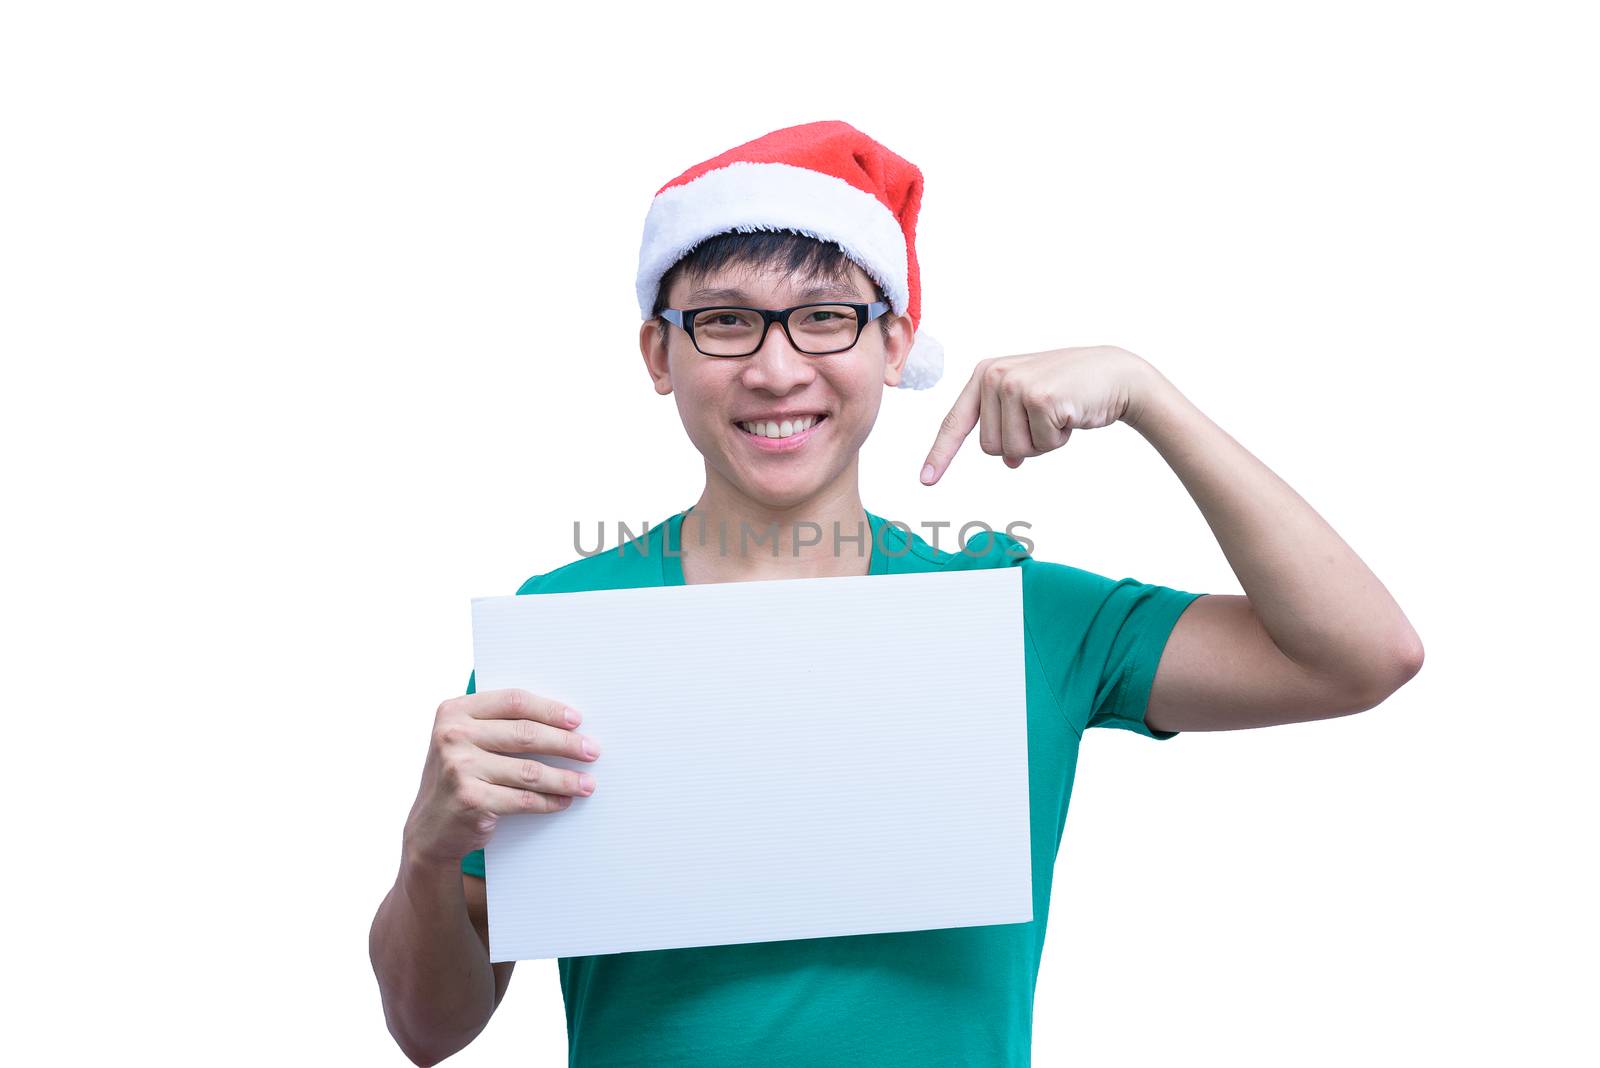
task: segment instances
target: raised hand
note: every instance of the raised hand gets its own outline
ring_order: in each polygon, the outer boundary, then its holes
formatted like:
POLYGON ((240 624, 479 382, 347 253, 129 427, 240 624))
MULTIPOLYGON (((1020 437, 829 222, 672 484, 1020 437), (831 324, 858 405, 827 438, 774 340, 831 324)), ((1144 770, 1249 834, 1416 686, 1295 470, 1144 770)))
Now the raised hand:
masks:
POLYGON ((1095 429, 1128 418, 1150 366, 1137 355, 1112 345, 1061 349, 981 360, 941 426, 922 472, 921 482, 931 486, 938 481, 973 428, 980 427, 979 444, 985 453, 1002 457, 1009 468, 1019 467, 1024 458, 1039 455, 1065 446, 1073 429, 1095 429))

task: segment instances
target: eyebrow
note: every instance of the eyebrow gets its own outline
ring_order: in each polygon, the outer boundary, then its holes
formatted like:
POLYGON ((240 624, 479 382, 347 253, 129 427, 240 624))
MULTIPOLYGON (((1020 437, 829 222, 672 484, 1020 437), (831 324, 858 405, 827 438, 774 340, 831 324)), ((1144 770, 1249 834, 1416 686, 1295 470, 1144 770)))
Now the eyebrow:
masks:
MULTIPOLYGON (((841 300, 853 303, 869 303, 868 299, 857 292, 854 287, 837 283, 813 285, 796 293, 796 299, 801 303, 808 303, 817 300, 841 300)), ((708 302, 730 301, 739 302, 750 302, 753 298, 743 290, 736 288, 701 288, 693 291, 684 299, 687 307, 702 306, 708 302)))

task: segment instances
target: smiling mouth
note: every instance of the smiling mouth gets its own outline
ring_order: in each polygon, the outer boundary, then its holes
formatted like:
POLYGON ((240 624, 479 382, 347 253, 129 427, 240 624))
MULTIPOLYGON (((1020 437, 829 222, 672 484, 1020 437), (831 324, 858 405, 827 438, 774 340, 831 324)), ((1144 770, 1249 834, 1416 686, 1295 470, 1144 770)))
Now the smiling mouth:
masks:
POLYGON ((806 417, 796 420, 779 422, 769 421, 735 421, 734 425, 740 428, 748 436, 774 440, 782 440, 803 434, 819 425, 826 420, 827 414, 810 417, 806 417))

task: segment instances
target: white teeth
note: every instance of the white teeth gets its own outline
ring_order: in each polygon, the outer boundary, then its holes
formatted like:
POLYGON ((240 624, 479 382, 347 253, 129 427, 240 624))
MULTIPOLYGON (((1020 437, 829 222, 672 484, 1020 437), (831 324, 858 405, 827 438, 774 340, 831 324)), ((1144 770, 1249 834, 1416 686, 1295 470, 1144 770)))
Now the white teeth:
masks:
POLYGON ((818 421, 818 417, 805 416, 798 419, 779 422, 774 421, 740 422, 739 426, 748 433, 769 438, 786 438, 809 429, 818 421))

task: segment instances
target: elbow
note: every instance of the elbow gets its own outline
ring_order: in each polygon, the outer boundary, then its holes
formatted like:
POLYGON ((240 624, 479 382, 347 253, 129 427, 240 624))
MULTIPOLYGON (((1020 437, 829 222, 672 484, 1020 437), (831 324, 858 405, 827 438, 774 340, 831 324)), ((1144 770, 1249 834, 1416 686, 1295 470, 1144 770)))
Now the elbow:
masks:
POLYGON ((465 1046, 465 1042, 449 1040, 446 1036, 430 1032, 416 1021, 408 1021, 403 1014, 386 1003, 384 1009, 386 1026, 391 1037, 405 1057, 420 1068, 431 1068, 452 1056, 465 1046))
POLYGON ((391 1023, 389 1028, 391 1036, 403 1054, 419 1068, 430 1068, 451 1056, 454 1051, 446 1052, 436 1049, 431 1049, 412 1041, 399 1029, 391 1023))
POLYGON ((1414 630, 1409 630, 1399 647, 1399 656, 1401 677, 1396 689, 1419 673, 1424 661, 1424 649, 1419 637, 1414 630))
POLYGON ((1358 711, 1372 708, 1386 700, 1419 673, 1424 661, 1424 649, 1420 639, 1413 629, 1390 645, 1389 650, 1381 659, 1382 669, 1371 673, 1357 690, 1358 711))
POLYGON ((421 1068, 429 1068, 438 1063, 439 1059, 428 1055, 424 1052, 413 1049, 399 1042, 400 1049, 409 1061, 421 1068))
POLYGON ((369 953, 379 982, 381 1002, 387 1030, 396 1045, 405 1057, 420 1068, 430 1068, 451 1056, 456 1049, 440 1049, 437 1045, 415 1039, 407 1027, 403 1009, 399 1006, 393 985, 385 983, 384 961, 380 949, 379 930, 376 921, 370 939, 369 953))
POLYGON ((1391 665, 1388 675, 1390 683, 1386 697, 1396 691, 1420 672, 1425 658, 1425 653, 1420 638, 1414 630, 1408 627, 1403 635, 1392 645, 1390 656, 1391 665))

